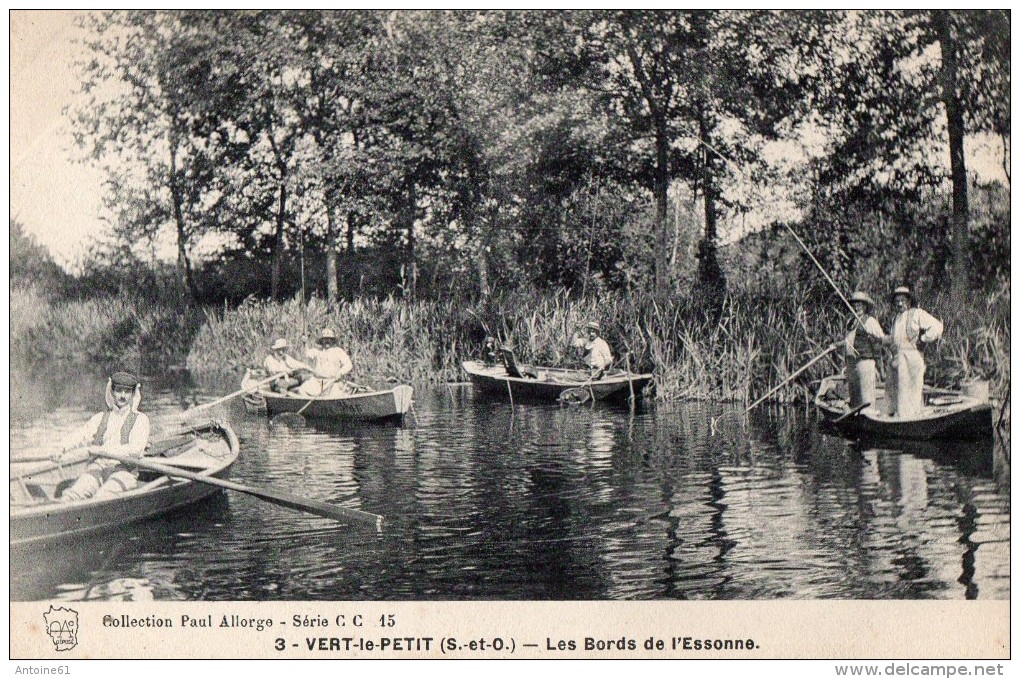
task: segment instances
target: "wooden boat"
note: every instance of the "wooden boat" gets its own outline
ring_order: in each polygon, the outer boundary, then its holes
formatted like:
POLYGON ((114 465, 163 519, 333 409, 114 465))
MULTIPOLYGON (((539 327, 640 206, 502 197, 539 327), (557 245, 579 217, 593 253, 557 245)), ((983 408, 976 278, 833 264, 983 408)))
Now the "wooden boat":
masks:
MULTIPOLYGON (((12 463, 10 482, 10 545, 16 546, 41 544, 117 527, 151 518, 194 503, 220 491, 218 487, 191 480, 175 478, 140 469, 138 487, 109 498, 100 499, 92 498, 77 502, 60 502, 59 495, 82 473, 89 457, 84 453, 60 463, 46 462, 12 463)), ((238 439, 227 425, 208 422, 177 434, 151 440, 146 453, 147 460, 201 475, 226 478, 240 451, 238 439)))
MULTIPOLYGON (((340 420, 370 421, 402 418, 412 406, 413 388, 408 385, 400 385, 392 389, 380 390, 348 383, 343 390, 337 389, 324 396, 309 396, 294 392, 282 393, 263 387, 245 396, 245 406, 251 410, 265 409, 269 416, 290 412, 300 412, 304 417, 340 420)), ((241 383, 242 388, 258 381, 259 376, 248 372, 241 383)))
POLYGON ((854 436, 899 439, 976 439, 992 436, 992 408, 987 397, 987 391, 974 393, 925 387, 925 404, 922 412, 918 417, 906 419, 886 415, 884 386, 880 385, 876 392, 876 405, 862 409, 850 409, 847 385, 844 376, 830 376, 823 379, 816 394, 815 403, 826 421, 842 433, 854 436))
POLYGON ((476 361, 462 362, 462 367, 475 387, 486 394, 519 400, 574 401, 628 399, 632 392, 636 398, 640 398, 643 390, 653 378, 652 374, 638 374, 620 370, 608 371, 601 379, 591 380, 588 371, 512 364, 510 368, 505 365, 491 365, 476 361))

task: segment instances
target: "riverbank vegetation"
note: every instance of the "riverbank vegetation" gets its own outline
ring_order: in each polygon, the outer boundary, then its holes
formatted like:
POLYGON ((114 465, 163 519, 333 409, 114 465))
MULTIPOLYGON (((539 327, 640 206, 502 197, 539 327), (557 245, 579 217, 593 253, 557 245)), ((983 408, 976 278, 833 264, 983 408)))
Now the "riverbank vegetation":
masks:
MULTIPOLYGON (((528 12, 119 11, 88 14, 81 79, 89 104, 70 112, 82 153, 108 171, 110 240, 58 294, 22 285, 11 298, 26 315, 12 326, 12 344, 53 356, 69 354, 99 361, 106 347, 129 347, 199 372, 255 366, 276 336, 300 344, 326 324, 337 329, 364 379, 428 382, 460 379, 459 361, 471 357, 485 333, 512 341, 522 360, 562 365, 569 335, 587 319, 598 319, 625 366, 654 372, 657 397, 748 401, 780 382, 845 332, 847 312, 839 297, 860 287, 881 301, 877 316, 889 327, 889 290, 908 283, 923 307, 946 321, 946 337, 928 353, 929 380, 947 386, 988 378, 999 398, 1007 396, 1010 340, 1009 25, 1005 11, 821 11, 598 11, 528 12), (174 263, 154 265, 146 253, 166 239, 174 244, 174 263)), ((790 399, 840 362, 823 361, 779 397, 790 399)))

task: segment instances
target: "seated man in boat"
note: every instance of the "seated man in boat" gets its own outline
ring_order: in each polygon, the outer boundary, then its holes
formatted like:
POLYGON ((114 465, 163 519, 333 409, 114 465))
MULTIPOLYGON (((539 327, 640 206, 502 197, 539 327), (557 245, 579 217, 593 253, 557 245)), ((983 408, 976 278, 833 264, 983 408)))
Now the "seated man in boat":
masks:
POLYGON ((271 353, 264 359, 263 366, 269 375, 273 375, 286 372, 286 375, 274 381, 272 385, 273 390, 280 393, 284 393, 301 385, 313 371, 311 367, 286 353, 289 345, 286 339, 280 338, 275 341, 271 347, 271 353))
POLYGON ((150 428, 149 418, 137 410, 141 397, 140 382, 131 374, 124 372, 116 372, 108 379, 105 396, 108 410, 95 415, 81 428, 70 435, 61 442, 60 451, 53 456, 54 461, 60 461, 68 451, 84 447, 90 455, 96 456, 87 465, 83 474, 67 489, 61 494, 60 499, 67 502, 81 500, 92 497, 101 498, 111 496, 137 487, 137 472, 120 462, 102 457, 102 451, 141 458, 148 443, 150 428))
POLYGON ((349 374, 353 369, 352 361, 346 351, 340 347, 335 332, 330 328, 326 328, 321 332, 317 342, 317 347, 308 348, 306 355, 312 362, 312 373, 301 386, 301 394, 311 396, 346 393, 349 391, 342 378, 349 374))
POLYGON ((921 414, 924 406, 923 393, 924 374, 926 367, 923 354, 918 348, 924 343, 934 342, 941 338, 944 329, 941 321, 922 309, 914 305, 913 295, 908 287, 902 286, 893 290, 893 303, 897 313, 888 336, 884 338, 883 343, 892 347, 893 357, 886 385, 887 410, 890 415, 901 418, 914 418, 921 414))
POLYGON ((612 352, 608 344, 600 335, 600 324, 595 321, 590 321, 585 325, 586 337, 582 337, 579 333, 575 333, 571 342, 571 346, 581 351, 583 360, 589 370, 592 379, 601 379, 613 362, 612 352))
POLYGON ((853 326, 845 338, 843 343, 846 365, 845 370, 849 394, 849 404, 851 409, 876 405, 876 388, 878 376, 877 363, 881 353, 883 341, 885 334, 879 322, 871 313, 874 307, 873 298, 861 291, 855 291, 849 299, 857 317, 853 320, 853 326))
POLYGON ((484 341, 481 350, 481 361, 487 366, 493 366, 501 363, 500 356, 500 352, 495 338, 491 336, 487 336, 484 341))

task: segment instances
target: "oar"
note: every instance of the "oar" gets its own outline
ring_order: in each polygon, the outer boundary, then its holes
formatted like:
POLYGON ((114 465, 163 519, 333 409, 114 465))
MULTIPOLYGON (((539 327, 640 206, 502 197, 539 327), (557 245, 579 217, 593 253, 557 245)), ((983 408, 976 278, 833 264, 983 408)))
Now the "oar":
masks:
POLYGON ((856 407, 848 412, 833 420, 833 423, 836 424, 841 422, 851 417, 856 416, 862 412, 865 409, 871 405, 871 403, 865 403, 856 407))
POLYGON ((743 411, 745 415, 776 392, 810 367, 833 351, 838 348, 839 344, 832 344, 824 351, 792 374, 785 380, 771 390, 743 411))
MULTIPOLYGON (((745 409, 741 414, 746 416, 749 412, 763 402, 788 383, 837 348, 840 344, 832 344, 824 351, 792 374, 786 379, 745 409)), ((717 422, 728 413, 710 418, 710 432, 713 436, 715 434, 717 422)))
MULTIPOLYGON (((591 385, 595 380, 595 376, 591 375, 584 383, 577 387, 572 387, 563 391, 557 399, 564 402, 580 405, 586 403, 589 397, 594 401, 594 395, 591 389, 591 385)), ((603 378, 611 370, 625 357, 629 357, 629 352, 624 352, 624 354, 602 371, 603 378)), ((631 393, 633 396, 633 387, 631 383, 631 393)), ((628 370, 628 380, 630 380, 629 368, 628 370)))
MULTIPOLYGON (((161 434, 157 440, 150 442, 147 452, 154 446, 173 438, 188 434, 195 434, 205 430, 212 423, 200 423, 193 426, 178 430, 161 434)), ((48 454, 32 455, 18 457, 9 459, 9 464, 38 462, 47 461, 53 461, 53 456, 48 454)), ((87 458, 89 455, 83 452, 72 457, 63 459, 53 467, 71 464, 81 461, 87 458)), ((68 450, 68 454, 75 450, 83 450, 80 448, 68 450)))
POLYGON ((272 421, 275 424, 283 424, 291 426, 302 426, 307 423, 302 414, 316 399, 320 398, 329 391, 339 378, 334 378, 327 383, 321 390, 319 395, 311 397, 298 411, 281 413, 274 417, 272 421))
POLYGON ((280 378, 286 376, 288 372, 280 372, 211 402, 193 407, 181 413, 171 415, 170 419, 184 420, 192 416, 199 411, 213 407, 236 397, 252 391, 265 384, 280 378))
POLYGON ((281 506, 302 511, 322 517, 342 521, 352 520, 375 526, 377 530, 381 530, 384 517, 360 510, 347 508, 320 501, 301 498, 278 491, 257 488, 230 481, 191 472, 174 467, 146 461, 129 456, 103 451, 97 455, 115 460, 125 464, 153 471, 170 477, 186 479, 247 494, 268 502, 281 506))

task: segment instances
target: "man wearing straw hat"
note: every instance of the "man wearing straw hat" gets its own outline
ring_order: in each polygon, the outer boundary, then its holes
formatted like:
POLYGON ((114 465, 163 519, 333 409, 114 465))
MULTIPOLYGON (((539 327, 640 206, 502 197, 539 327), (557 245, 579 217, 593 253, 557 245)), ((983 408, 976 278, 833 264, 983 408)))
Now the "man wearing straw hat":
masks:
POLYGON ((347 352, 340 347, 335 332, 330 328, 326 328, 321 332, 317 342, 317 347, 308 348, 306 355, 312 362, 312 376, 303 383, 301 389, 303 394, 311 396, 319 396, 336 385, 340 379, 349 374, 353 369, 353 364, 347 352))
POLYGON ((59 462, 67 451, 84 447, 90 454, 97 456, 87 464, 83 474, 59 496, 62 501, 75 501, 95 497, 99 498, 111 496, 137 487, 137 472, 117 461, 101 457, 103 451, 135 457, 141 457, 147 444, 150 431, 149 417, 137 410, 141 400, 140 382, 134 375, 124 372, 116 372, 107 381, 105 399, 109 410, 95 415, 81 428, 62 440, 60 451, 52 457, 59 462))
POLYGON ((582 338, 578 333, 574 335, 572 345, 582 351, 583 359, 589 370, 593 379, 600 379, 605 372, 613 364, 613 358, 611 350, 607 342, 600 337, 600 324, 596 321, 589 321, 585 326, 586 338, 582 338))
POLYGON ((289 355, 287 351, 289 344, 286 339, 279 338, 271 345, 271 353, 264 359, 263 366, 269 375, 281 373, 286 373, 286 375, 274 381, 272 385, 273 390, 282 393, 301 385, 304 380, 312 371, 311 367, 289 355))
POLYGON ((879 322, 871 313, 874 307, 874 300, 863 291, 856 291, 849 297, 856 316, 853 326, 845 338, 844 345, 846 364, 846 375, 850 398, 850 407, 874 406, 876 398, 877 370, 877 360, 880 355, 885 334, 879 322))
POLYGON ((919 349, 920 344, 934 342, 943 335, 943 323, 919 307, 914 306, 914 299, 909 287, 901 286, 893 290, 892 299, 897 313, 889 335, 882 341, 893 349, 893 357, 889 378, 886 385, 887 413, 900 418, 918 417, 923 408, 923 390, 925 366, 924 356, 919 349))

